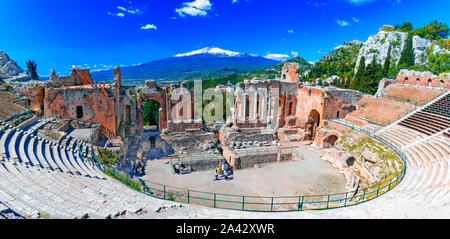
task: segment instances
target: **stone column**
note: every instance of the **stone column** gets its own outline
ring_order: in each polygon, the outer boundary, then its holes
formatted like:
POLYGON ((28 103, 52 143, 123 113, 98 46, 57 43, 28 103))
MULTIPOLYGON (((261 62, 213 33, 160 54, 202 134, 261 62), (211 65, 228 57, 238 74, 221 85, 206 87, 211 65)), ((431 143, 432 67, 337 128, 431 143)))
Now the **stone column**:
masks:
POLYGON ((242 118, 244 122, 246 119, 247 106, 247 97, 246 99, 247 94, 242 94, 243 101, 243 105, 242 118))
POLYGON ((255 90, 255 92, 253 92, 254 95, 253 100, 254 98, 253 103, 253 111, 251 117, 252 120, 256 121, 257 119, 257 100, 258 94, 255 90))

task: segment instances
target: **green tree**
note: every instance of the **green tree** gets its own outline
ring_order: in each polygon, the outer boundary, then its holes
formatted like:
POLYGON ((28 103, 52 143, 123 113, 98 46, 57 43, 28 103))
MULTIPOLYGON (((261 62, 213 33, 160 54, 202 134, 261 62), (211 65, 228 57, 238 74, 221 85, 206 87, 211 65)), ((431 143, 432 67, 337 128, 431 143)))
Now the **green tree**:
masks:
POLYGON ((398 31, 410 33, 411 32, 414 30, 413 26, 411 22, 406 22, 401 25, 397 27, 396 25, 396 28, 398 31))
POLYGON ((383 75, 386 76, 388 75, 389 70, 391 63, 391 46, 390 44, 388 51, 387 56, 384 63, 383 70, 383 75))
POLYGON ((413 41, 413 36, 412 34, 408 34, 408 36, 405 42, 403 50, 400 57, 399 62, 398 64, 399 68, 408 68, 413 65, 414 65, 414 57, 413 46, 412 39, 413 41))
POLYGON ((380 81, 383 77, 383 68, 381 64, 377 63, 375 57, 372 62, 365 68, 364 76, 360 81, 359 85, 358 90, 363 92, 366 93, 372 94, 376 92, 378 85, 380 81))
POLYGON ((423 27, 419 28, 414 31, 414 35, 417 35, 423 38, 431 39, 433 40, 437 40, 446 39, 449 33, 449 29, 448 25, 442 23, 437 21, 438 20, 434 20, 432 23, 428 24, 423 27))
POLYGON ((354 77, 353 81, 351 85, 351 89, 357 90, 359 87, 360 82, 363 77, 364 77, 365 73, 365 58, 363 55, 360 60, 358 69, 354 77))
POLYGON ((35 61, 30 60, 26 62, 27 67, 26 70, 27 74, 34 80, 39 80, 39 77, 37 73, 37 65, 35 61))
POLYGON ((323 82, 322 79, 319 79, 318 81, 318 85, 321 86, 323 86, 323 82))
POLYGON ((160 106, 158 102, 155 100, 149 100, 145 102, 143 106, 143 121, 144 125, 158 125, 159 117, 159 110, 160 106))

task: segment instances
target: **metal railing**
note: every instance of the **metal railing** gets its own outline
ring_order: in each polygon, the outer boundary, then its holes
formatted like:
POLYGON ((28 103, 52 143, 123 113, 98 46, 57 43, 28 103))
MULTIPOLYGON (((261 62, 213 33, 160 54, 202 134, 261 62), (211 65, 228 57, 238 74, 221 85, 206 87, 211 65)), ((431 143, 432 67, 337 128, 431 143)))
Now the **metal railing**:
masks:
POLYGON ((342 124, 367 134, 373 138, 385 144, 396 152, 403 162, 404 166, 400 172, 375 185, 365 188, 347 192, 322 195, 305 195, 283 196, 274 197, 270 195, 266 197, 262 196, 240 195, 206 192, 170 186, 142 179, 135 180, 130 176, 120 172, 105 164, 99 160, 95 154, 93 143, 93 135, 95 131, 91 134, 91 155, 97 166, 107 174, 123 182, 132 189, 156 198, 184 203, 200 205, 215 208, 249 211, 264 212, 281 212, 311 210, 320 210, 345 207, 362 203, 378 197, 389 191, 400 183, 404 176, 406 171, 406 157, 402 151, 391 141, 381 136, 375 135, 375 132, 371 132, 360 128, 352 124, 336 121, 336 123, 342 124))

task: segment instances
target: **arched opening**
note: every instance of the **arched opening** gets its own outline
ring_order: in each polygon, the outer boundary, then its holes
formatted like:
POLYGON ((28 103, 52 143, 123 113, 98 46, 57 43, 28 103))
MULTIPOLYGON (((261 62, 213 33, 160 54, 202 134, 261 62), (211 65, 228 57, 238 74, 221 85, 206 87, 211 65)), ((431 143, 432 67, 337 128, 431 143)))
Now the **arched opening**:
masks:
POLYGON ((329 148, 334 147, 335 144, 338 139, 339 138, 335 135, 331 135, 329 136, 324 140, 323 144, 323 148, 329 148))
POLYGON ((256 105, 257 103, 256 108, 257 112, 256 113, 256 118, 260 118, 260 107, 259 94, 257 94, 257 100, 256 105))
POLYGON ((291 116, 293 115, 293 102, 290 102, 289 105, 288 111, 289 109, 288 115, 291 116))
POLYGON ((76 109, 76 115, 77 119, 79 119, 83 118, 84 115, 83 108, 82 106, 77 106, 76 109))
POLYGON ((283 80, 286 80, 286 74, 283 74, 283 80))
POLYGON ((126 105, 125 108, 125 113, 124 111, 125 115, 125 122, 129 123, 130 121, 131 123, 131 107, 130 105, 126 105))
POLYGON ((443 88, 444 86, 444 80, 440 80, 440 87, 443 88))
POLYGON ((349 157, 346 161, 346 164, 350 167, 354 165, 354 162, 357 160, 353 157, 349 157))
POLYGON ((416 81, 416 85, 420 85, 420 78, 417 78, 416 81))
POLYGON ((309 115, 308 119, 309 131, 311 139, 314 139, 316 135, 316 131, 320 123, 320 115, 316 110, 312 110, 309 115))
POLYGON ((151 99, 145 102, 143 106, 143 125, 146 126, 156 127, 158 130, 159 115, 159 111, 161 107, 158 101, 151 99))
POLYGON ((408 78, 405 78, 404 80, 404 84, 408 84, 408 78))
POLYGON ((433 83, 431 79, 428 79, 427 84, 428 87, 432 87, 433 85, 433 83))
POLYGON ((246 97, 246 104, 245 115, 245 119, 248 119, 250 116, 250 102, 248 94, 246 97))
POLYGON ((150 138, 149 136, 150 145, 150 149, 154 149, 156 146, 156 140, 155 136, 151 136, 150 138))

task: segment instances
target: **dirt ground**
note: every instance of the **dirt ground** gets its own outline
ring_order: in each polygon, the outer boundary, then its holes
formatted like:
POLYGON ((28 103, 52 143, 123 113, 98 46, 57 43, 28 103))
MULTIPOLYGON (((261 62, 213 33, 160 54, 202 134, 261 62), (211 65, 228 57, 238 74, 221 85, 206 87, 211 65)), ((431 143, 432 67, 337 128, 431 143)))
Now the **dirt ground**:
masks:
POLYGON ((235 170, 234 179, 227 181, 223 179, 216 181, 214 179, 214 170, 199 172, 193 172, 188 174, 180 175, 174 174, 170 164, 164 163, 168 160, 155 160, 147 162, 146 173, 142 178, 163 184, 187 189, 211 192, 216 193, 223 193, 241 195, 266 196, 283 196, 310 195, 344 192, 345 184, 345 179, 341 174, 326 161, 321 159, 322 152, 319 150, 310 146, 303 145, 299 145, 304 156, 304 160, 265 164, 258 168, 252 168, 235 170))

